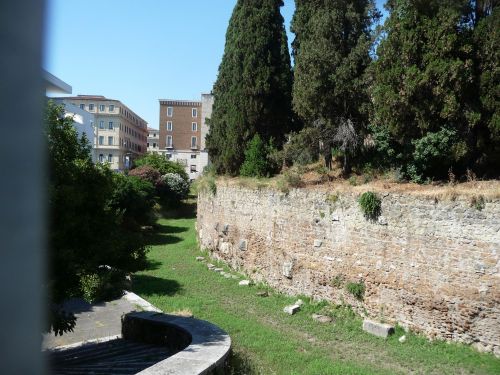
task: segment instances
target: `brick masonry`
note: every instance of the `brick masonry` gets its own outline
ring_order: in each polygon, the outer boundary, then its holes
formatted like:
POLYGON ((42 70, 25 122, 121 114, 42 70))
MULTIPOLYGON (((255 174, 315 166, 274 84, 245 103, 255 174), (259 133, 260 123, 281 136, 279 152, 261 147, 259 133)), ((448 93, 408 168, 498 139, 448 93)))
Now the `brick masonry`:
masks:
POLYGON ((470 206, 470 199, 458 197, 454 200, 440 201, 434 198, 403 193, 379 193, 382 200, 382 215, 376 223, 365 220, 357 202, 359 193, 345 192, 333 195, 323 191, 310 189, 295 189, 286 194, 268 188, 257 190, 219 184, 215 197, 208 192, 201 192, 198 198, 198 214, 197 227, 200 246, 209 250, 212 257, 226 261, 232 267, 245 272, 256 282, 263 281, 283 292, 290 294, 303 294, 337 303, 350 303, 359 313, 373 319, 396 323, 432 338, 451 340, 472 344, 479 349, 500 355, 500 200, 487 201, 482 211, 470 206), (347 282, 363 282, 366 288, 363 303, 357 300, 344 288, 347 282))

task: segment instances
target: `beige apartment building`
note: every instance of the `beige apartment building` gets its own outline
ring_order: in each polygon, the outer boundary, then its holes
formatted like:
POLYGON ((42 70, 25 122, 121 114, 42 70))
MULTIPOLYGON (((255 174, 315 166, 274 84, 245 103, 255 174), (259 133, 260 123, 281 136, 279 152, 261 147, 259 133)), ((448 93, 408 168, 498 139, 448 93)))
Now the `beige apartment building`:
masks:
POLYGON ((157 129, 152 128, 148 127, 147 152, 148 151, 149 153, 164 154, 164 152, 160 152, 159 141, 160 137, 159 136, 159 130, 157 129))
POLYGON ((204 148, 204 138, 206 131, 202 131, 202 101, 195 101, 160 99, 160 123, 159 144, 161 152, 165 154, 166 158, 180 163, 185 166, 186 171, 191 179, 195 179, 203 172, 203 168, 208 164, 208 155, 204 148))
POLYGON ((135 159, 147 151, 147 143, 148 133, 147 122, 118 100, 110 99, 103 96, 91 95, 80 95, 73 97, 65 97, 57 98, 62 102, 74 105, 94 115, 94 133, 93 148, 95 160, 102 163, 109 163, 112 170, 122 171, 128 169, 133 161, 135 159))

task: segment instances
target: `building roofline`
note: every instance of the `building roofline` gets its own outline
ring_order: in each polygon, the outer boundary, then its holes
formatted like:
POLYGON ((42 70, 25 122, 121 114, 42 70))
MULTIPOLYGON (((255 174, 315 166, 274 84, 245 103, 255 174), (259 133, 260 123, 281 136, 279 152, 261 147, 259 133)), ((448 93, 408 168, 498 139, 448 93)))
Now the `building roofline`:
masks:
POLYGON ((46 87, 47 90, 53 90, 57 92, 60 92, 70 94, 72 93, 72 87, 68 84, 49 72, 45 70, 43 70, 43 77, 45 81, 48 85, 46 87))
POLYGON ((202 105, 201 101, 185 100, 165 99, 159 99, 160 105, 168 105, 187 106, 200 106, 202 105))
POLYGON ((129 107, 119 100, 107 98, 105 96, 99 95, 79 95, 75 96, 55 97, 52 99, 74 100, 94 100, 109 101, 113 102, 118 103, 125 108, 132 114, 138 118, 140 120, 146 124, 146 128, 147 128, 148 122, 140 116, 129 107))

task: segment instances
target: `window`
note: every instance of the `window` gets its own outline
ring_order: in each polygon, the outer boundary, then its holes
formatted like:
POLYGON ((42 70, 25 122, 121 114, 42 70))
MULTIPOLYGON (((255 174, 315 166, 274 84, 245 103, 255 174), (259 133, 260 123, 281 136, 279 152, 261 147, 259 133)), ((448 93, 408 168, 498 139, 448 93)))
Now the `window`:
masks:
POLYGON ((197 108, 192 108, 192 117, 197 117, 197 108))
POLYGON ((197 155, 196 154, 192 154, 191 157, 191 159, 196 159, 197 157, 197 155))
POLYGON ((114 128, 113 127, 113 123, 111 120, 108 124, 108 128, 109 130, 113 130, 114 128))
POLYGON ((89 107, 89 111, 94 111, 94 104, 89 104, 88 107, 89 107))
POLYGON ((166 147, 170 148, 173 147, 173 137, 170 135, 168 135, 166 141, 166 147))
POLYGON ((191 148, 197 148, 197 137, 191 137, 191 148))
POLYGON ((157 147, 156 143, 153 143, 153 148, 156 148, 157 147))
POLYGON ((155 134, 154 132, 153 137, 156 138, 156 133, 155 134))
POLYGON ((104 136, 99 136, 99 145, 103 145, 104 143, 104 136))
POLYGON ((192 124, 192 131, 197 131, 197 124, 198 123, 194 122, 192 124))
POLYGON ((85 104, 80 104, 80 109, 84 110, 85 108, 85 104))
POLYGON ((196 165, 190 165, 190 172, 192 173, 196 173, 197 171, 196 169, 196 165))
POLYGON ((112 154, 108 154, 108 162, 111 163, 113 162, 113 155, 112 154))
POLYGON ((150 146, 149 141, 147 144, 148 149, 150 146))
POLYGON ((105 105, 101 105, 103 104, 99 105, 99 110, 100 112, 104 112, 105 110, 105 105))
POLYGON ((109 112, 114 112, 114 105, 109 105, 109 112))
POLYGON ((173 126, 172 121, 168 121, 167 124, 167 131, 171 131, 173 130, 173 126))
POLYGON ((170 160, 172 158, 172 154, 167 154, 165 155, 167 160, 170 160))
POLYGON ((99 154, 99 163, 103 163, 104 161, 104 155, 103 154, 99 154))
POLYGON ((104 121, 100 121, 99 124, 99 129, 104 129, 104 121))
POLYGON ((113 145, 113 138, 114 137, 110 136, 108 138, 108 145, 113 145))
POLYGON ((167 115, 168 117, 172 117, 173 115, 173 107, 167 107, 167 115))

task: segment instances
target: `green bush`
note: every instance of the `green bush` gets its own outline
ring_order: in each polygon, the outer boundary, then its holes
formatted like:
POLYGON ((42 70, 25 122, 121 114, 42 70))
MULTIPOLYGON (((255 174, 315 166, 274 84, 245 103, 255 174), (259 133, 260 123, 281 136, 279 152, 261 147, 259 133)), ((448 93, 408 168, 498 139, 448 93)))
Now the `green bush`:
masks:
POLYGON ((260 137, 259 134, 255 134, 251 141, 249 143, 245 152, 245 159, 243 163, 240 168, 240 175, 247 177, 264 177, 269 175, 271 171, 271 166, 269 162, 267 157, 268 153, 268 149, 260 137))
POLYGON ((189 182, 183 179, 179 174, 175 173, 167 173, 161 177, 163 186, 161 190, 161 195, 162 201, 171 204, 175 204, 186 198, 189 192, 190 186, 189 182))
MULTIPOLYGON (((137 201, 135 193, 147 190, 144 184, 130 181, 126 183, 105 165, 95 164, 91 160, 90 146, 85 138, 79 139, 71 117, 65 117, 64 108, 49 102, 46 109, 45 120, 49 163, 48 190, 49 194, 48 239, 49 252, 48 257, 48 281, 50 297, 49 329, 61 334, 72 326, 61 311, 61 303, 66 299, 82 292, 80 276, 96 273, 100 265, 106 265, 123 272, 134 272, 143 268, 148 248, 137 224, 145 219, 150 205, 149 201, 151 197, 149 193, 142 197, 146 203, 137 201)), ((91 278, 84 280, 87 296, 91 293, 95 280, 91 278)))
POLYGON ((380 215, 381 211, 381 201, 375 193, 371 192, 364 192, 360 197, 358 201, 360 207, 365 217, 366 218, 373 221, 378 219, 380 215))
POLYGON ((156 154, 149 154, 149 153, 134 161, 135 167, 139 167, 147 165, 159 171, 160 175, 164 175, 168 173, 175 173, 181 176, 185 181, 189 181, 189 177, 185 170, 185 167, 179 163, 167 160, 164 156, 156 154))
POLYGON ((134 176, 127 176, 120 174, 115 174, 113 177, 115 187, 109 203, 115 210, 123 212, 122 218, 129 228, 132 227, 150 225, 154 223, 155 219, 153 208, 156 204, 155 195, 155 189, 152 183, 140 177, 134 176))
POLYGON ((319 143, 320 137, 319 130, 315 127, 307 127, 296 133, 291 132, 288 136, 288 141, 284 144, 283 149, 272 154, 272 158, 279 166, 307 165, 318 161, 320 151, 319 148, 319 143))
POLYGON ((413 160, 409 165, 408 170, 408 175, 414 182, 421 183, 425 177, 433 176, 442 178, 446 176, 448 171, 453 164, 461 160, 467 152, 467 147, 464 142, 459 140, 455 129, 443 128, 436 132, 429 132, 421 138, 413 141, 414 151, 412 156, 413 160))
POLYGON ((125 287, 126 282, 125 279, 125 273, 118 270, 107 268, 109 267, 99 267, 98 271, 96 272, 84 274, 80 276, 80 281, 81 295, 87 302, 92 303, 112 300, 121 296, 125 287))
POLYGON ((350 282, 346 284, 346 290, 358 300, 361 301, 363 300, 365 291, 365 287, 364 283, 360 282, 356 283, 352 282, 350 282))

